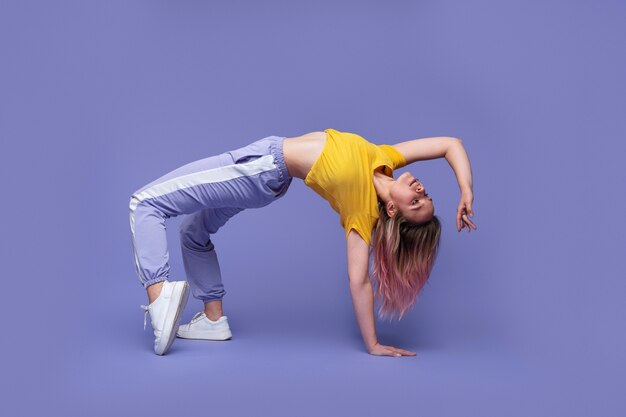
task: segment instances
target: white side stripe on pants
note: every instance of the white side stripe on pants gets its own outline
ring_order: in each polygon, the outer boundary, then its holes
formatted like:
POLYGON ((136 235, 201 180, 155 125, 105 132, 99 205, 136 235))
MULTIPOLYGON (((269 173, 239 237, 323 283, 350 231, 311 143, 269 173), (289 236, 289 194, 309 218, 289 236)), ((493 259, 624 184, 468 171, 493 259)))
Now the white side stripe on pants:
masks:
POLYGON ((266 155, 249 163, 241 164, 234 164, 189 174, 167 180, 146 189, 137 194, 133 194, 130 204, 130 210, 134 211, 138 204, 145 199, 158 197, 174 191, 198 185, 210 183, 226 181, 232 179, 245 176, 251 176, 277 168, 271 155, 266 155))
POLYGON ((247 176, 251 176, 277 168, 273 155, 266 155, 248 163, 228 165, 176 177, 154 185, 136 194, 132 195, 129 206, 130 210, 130 224, 134 256, 135 266, 137 272, 145 281, 149 279, 142 275, 135 245, 135 218, 134 213, 139 203, 147 199, 159 197, 172 192, 182 189, 204 184, 227 181, 231 179, 247 176))

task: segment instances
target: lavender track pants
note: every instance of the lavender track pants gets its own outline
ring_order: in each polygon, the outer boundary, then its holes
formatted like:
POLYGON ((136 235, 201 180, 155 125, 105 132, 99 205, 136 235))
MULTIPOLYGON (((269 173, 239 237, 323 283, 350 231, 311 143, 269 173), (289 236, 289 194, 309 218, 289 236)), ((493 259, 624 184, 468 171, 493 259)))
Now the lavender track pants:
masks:
POLYGON ((194 297, 205 302, 222 299, 225 294, 217 255, 210 237, 234 215, 247 208, 263 207, 285 195, 293 179, 288 173, 283 156, 283 136, 268 136, 243 147, 190 163, 172 171, 134 192, 130 200, 130 223, 132 247, 136 274, 144 288, 166 279, 169 274, 169 257, 166 238, 165 219, 185 214, 180 225, 180 239, 184 268, 194 297))

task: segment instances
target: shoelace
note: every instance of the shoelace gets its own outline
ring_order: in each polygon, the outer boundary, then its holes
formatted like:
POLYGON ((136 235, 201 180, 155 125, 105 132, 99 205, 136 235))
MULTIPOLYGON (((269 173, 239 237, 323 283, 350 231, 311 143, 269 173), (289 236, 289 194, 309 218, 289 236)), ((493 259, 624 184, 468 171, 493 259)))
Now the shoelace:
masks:
POLYGON ((144 305, 140 305, 140 306, 144 311, 144 331, 146 330, 147 318, 147 316, 149 312, 149 306, 144 305))
POLYGON ((191 322, 195 322, 196 320, 197 319, 204 314, 203 312, 199 312, 197 313, 192 317, 191 322))

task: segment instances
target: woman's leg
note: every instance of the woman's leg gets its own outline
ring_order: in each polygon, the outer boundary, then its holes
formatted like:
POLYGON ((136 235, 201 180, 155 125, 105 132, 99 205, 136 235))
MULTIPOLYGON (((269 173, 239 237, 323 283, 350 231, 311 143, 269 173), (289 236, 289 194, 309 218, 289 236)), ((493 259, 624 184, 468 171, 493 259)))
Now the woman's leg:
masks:
POLYGON ((292 180, 287 171, 282 152, 282 142, 285 137, 269 136, 237 149, 215 156, 199 160, 183 166, 163 176, 133 193, 130 202, 130 215, 131 237, 135 269, 141 284, 146 288, 163 281, 169 276, 169 255, 167 247, 165 219, 184 214, 189 214, 208 209, 220 209, 237 207, 242 209, 262 207, 283 196, 286 192, 292 180))
POLYGON ((170 269, 169 262, 169 255, 166 237, 166 219, 187 213, 192 213, 203 209, 202 199, 207 193, 202 188, 208 186, 202 180, 208 171, 230 166, 233 162, 228 152, 193 162, 172 171, 138 190, 132 195, 129 206, 130 212, 131 239, 134 258, 135 270, 140 282, 147 291, 151 303, 158 294, 159 283, 168 278, 170 269))
POLYGON ((210 236, 215 233, 233 216, 243 210, 242 208, 210 208, 192 214, 186 215, 180 225, 180 239, 182 256, 187 279, 190 285, 193 297, 204 303, 206 316, 212 320, 217 320, 223 315, 222 300, 226 292, 223 285, 217 253, 210 236))
MULTIPOLYGON (((140 282, 147 291, 150 305, 141 307, 150 314, 155 336, 154 349, 157 354, 161 355, 166 353, 178 331, 180 316, 187 299, 187 284, 183 281, 168 282, 169 258, 166 237, 165 220, 171 217, 212 209, 222 218, 228 217, 236 210, 265 206, 285 194, 292 180, 287 171, 282 154, 283 137, 271 136, 259 140, 247 146, 215 156, 196 161, 174 170, 133 193, 129 204, 131 237, 135 269, 140 282), (241 209, 226 209, 234 207, 241 209)), ((223 295, 220 290, 221 281, 204 282, 205 274, 193 278, 198 294, 216 298, 223 295)), ((215 268, 217 264, 216 254, 212 249, 205 256, 191 261, 193 270, 202 263, 215 268)), ((223 328, 216 332, 201 332, 200 337, 231 337, 225 318, 218 324, 223 328)), ((204 234, 207 230, 198 232, 197 236, 204 234)), ((206 229, 215 229, 213 224, 206 229)), ((215 217, 216 225, 221 221, 215 217)), ((196 336, 192 333, 187 336, 196 336)))

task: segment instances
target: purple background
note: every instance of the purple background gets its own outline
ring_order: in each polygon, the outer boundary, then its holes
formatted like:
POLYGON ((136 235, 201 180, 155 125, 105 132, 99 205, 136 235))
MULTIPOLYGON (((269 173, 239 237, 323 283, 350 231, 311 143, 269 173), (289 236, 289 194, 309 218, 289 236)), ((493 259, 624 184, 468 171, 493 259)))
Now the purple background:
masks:
MULTIPOLYGON (((234 1, 167 1, 37 2, 4 0, 0 6, 0 135, 2 142, 2 260, 2 357, 0 414, 8 416, 148 416, 167 415, 370 416, 393 415, 476 416, 623 416, 626 412, 625 276, 621 269, 624 254, 626 62, 624 52, 626 3, 619 1, 234 1), (460 195, 454 174, 444 159, 416 163, 406 168, 423 180, 444 223, 440 254, 429 283, 413 311, 401 323, 378 322, 379 341, 418 352, 416 357, 378 357, 366 354, 354 316, 347 281, 344 237, 337 214, 297 178, 284 198, 265 208, 240 212, 215 235, 227 292, 223 305, 235 337, 229 342, 176 341, 167 357, 152 354, 152 330, 142 331, 144 293, 133 270, 128 213, 131 192, 185 163, 226 151, 269 135, 293 136, 328 128, 355 132, 378 144, 439 135, 462 137, 472 164, 477 231, 456 233, 455 212, 460 195)), ((173 281, 184 279, 177 232, 180 217, 167 221, 173 281)), ((202 305, 191 298, 183 320, 188 320, 202 305)))

